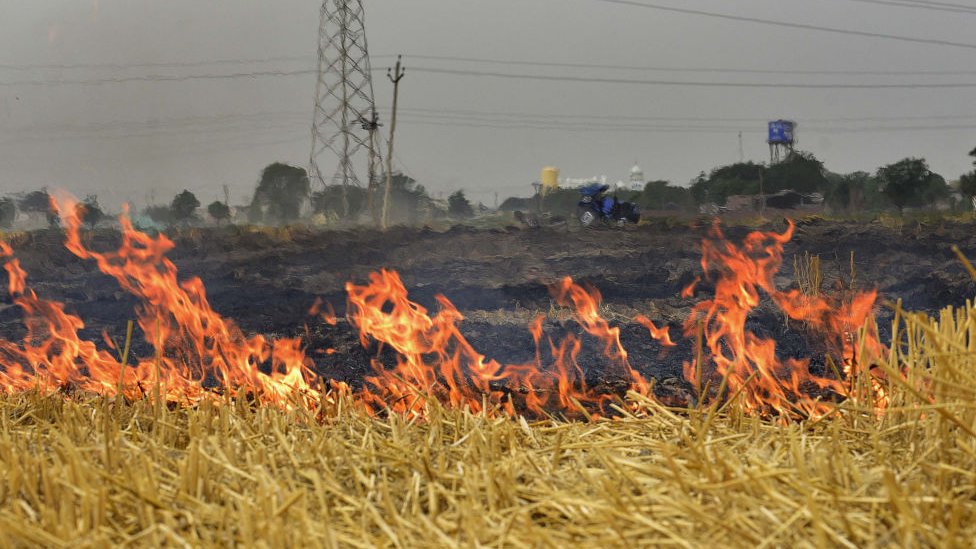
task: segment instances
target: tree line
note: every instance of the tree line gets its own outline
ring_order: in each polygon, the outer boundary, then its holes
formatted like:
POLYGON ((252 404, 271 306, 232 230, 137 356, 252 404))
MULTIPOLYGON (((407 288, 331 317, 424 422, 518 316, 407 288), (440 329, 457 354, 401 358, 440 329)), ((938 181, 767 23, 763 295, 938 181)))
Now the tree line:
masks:
MULTIPOLYGON (((248 205, 233 208, 225 201, 215 200, 205 207, 192 191, 184 189, 166 204, 150 204, 133 216, 135 224, 141 228, 159 228, 197 224, 206 220, 221 225, 231 220, 259 224, 286 224, 316 216, 335 221, 344 218, 360 219, 365 216, 378 220, 378 209, 369 203, 367 189, 351 186, 331 185, 312 193, 306 169, 276 162, 263 169, 248 205), (209 220, 204 219, 204 210, 209 220)), ((433 199, 422 185, 402 173, 392 175, 391 199, 393 206, 391 220, 396 223, 416 223, 440 217, 460 219, 475 215, 475 207, 460 189, 450 195, 445 204, 433 199)), ((11 228, 19 212, 43 216, 49 226, 58 227, 59 219, 50 206, 50 195, 45 188, 21 196, 0 198, 0 228, 11 228)), ((96 195, 88 195, 78 206, 78 215, 85 224, 93 228, 106 217, 96 195)))
MULTIPOLYGON (((832 211, 846 214, 890 210, 903 211, 908 208, 922 209, 935 207, 971 209, 976 207, 976 170, 961 176, 955 187, 950 186, 944 177, 932 171, 924 158, 908 158, 880 167, 873 173, 858 171, 847 174, 839 174, 826 169, 823 163, 810 152, 794 151, 781 162, 771 164, 740 162, 717 167, 708 172, 702 172, 686 186, 678 186, 663 180, 650 180, 638 191, 624 189, 614 191, 619 199, 636 203, 646 210, 662 210, 674 212, 697 212, 704 206, 726 206, 730 197, 742 196, 758 198, 791 191, 825 203, 832 211), (956 192, 962 201, 953 198, 956 192)), ((530 198, 507 198, 500 208, 509 211, 541 208, 545 211, 569 212, 580 198, 576 189, 555 189, 530 198)), ((976 148, 970 153, 976 167, 976 148)))
MULTIPOLYGON (((699 205, 710 203, 724 205, 730 196, 745 195, 772 194, 786 190, 807 194, 819 194, 832 211, 850 214, 867 211, 897 210, 901 212, 908 208, 922 209, 935 207, 972 209, 972 198, 976 196, 976 172, 965 173, 953 189, 943 176, 932 171, 924 158, 906 158, 878 168, 874 173, 859 171, 847 174, 841 174, 830 171, 811 153, 798 151, 789 154, 784 161, 771 165, 748 162, 718 167, 707 174, 703 173, 693 180, 688 190, 695 203, 699 205), (960 202, 954 198, 954 192, 964 200, 960 202)), ((976 159, 976 148, 969 154, 976 159)))
MULTIPOLYGON (((722 206, 733 196, 767 196, 788 190, 807 195, 818 194, 833 211, 851 214, 868 211, 895 210, 901 212, 908 208, 954 207, 968 209, 976 208, 976 169, 962 175, 953 189, 942 175, 932 172, 924 158, 908 158, 880 167, 873 173, 858 171, 847 174, 832 173, 811 152, 795 151, 781 162, 772 164, 742 162, 716 167, 708 173, 702 172, 687 186, 677 186, 663 180, 648 181, 640 191, 618 190, 618 198, 638 203, 644 210, 698 211, 701 206, 712 204, 722 206), (963 201, 953 201, 954 191, 963 201)), ((233 220, 261 224, 285 224, 315 216, 335 221, 345 218, 365 220, 378 224, 378 210, 365 188, 331 185, 313 192, 305 169, 276 162, 263 169, 248 205, 233 208, 225 201, 215 200, 203 208, 211 222, 223 224, 233 220)), ((487 209, 482 205, 474 206, 460 189, 443 201, 433 200, 423 185, 405 174, 395 173, 391 179, 392 223, 412 224, 440 218, 465 219, 487 209)), ((136 217, 137 224, 154 224, 157 228, 194 224, 203 221, 201 202, 190 190, 183 190, 168 203, 145 206, 136 217)), ((11 228, 19 212, 43 216, 51 227, 58 226, 58 217, 51 211, 49 195, 44 188, 21 196, 0 198, 0 228, 11 228)), ((580 198, 576 189, 557 189, 529 198, 508 197, 499 208, 503 211, 541 209, 553 212, 571 212, 580 198)), ((96 195, 88 195, 79 205, 79 216, 86 225, 93 227, 106 217, 96 195)), ((976 168, 975 147, 969 154, 976 168)))

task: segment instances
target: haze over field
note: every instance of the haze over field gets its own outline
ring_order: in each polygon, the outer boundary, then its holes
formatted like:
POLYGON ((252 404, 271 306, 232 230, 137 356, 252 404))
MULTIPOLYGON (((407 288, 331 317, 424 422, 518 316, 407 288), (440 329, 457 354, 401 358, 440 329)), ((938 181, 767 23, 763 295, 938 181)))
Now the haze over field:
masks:
MULTIPOLYGON (((738 131, 743 133, 745 159, 766 160, 765 120, 786 117, 799 121, 799 148, 813 152, 833 171, 871 170, 908 156, 925 156, 934 170, 952 179, 969 170, 976 126, 973 87, 837 87, 795 88, 781 85, 976 84, 973 29, 976 6, 859 0, 721 2, 717 0, 611 2, 600 0, 413 0, 409 2, 367 2, 367 21, 377 103, 387 120, 392 88, 384 74, 395 53, 404 53, 408 73, 403 82, 395 164, 437 194, 463 187, 474 200, 492 204, 494 195, 528 194, 541 166, 556 165, 567 178, 601 175, 623 180, 635 159, 649 177, 683 184, 703 170, 739 159, 738 131), (743 19, 758 19, 956 43, 936 44, 769 25, 743 19), (657 9, 661 7, 734 15, 734 19, 657 9), (730 83, 770 83, 769 87, 729 87, 730 83), (660 86, 647 81, 685 82, 660 86)), ((221 185, 230 185, 232 203, 247 202, 261 169, 275 160, 307 166, 314 90, 319 2, 306 1, 59 1, 29 2, 4 0, 0 8, 0 188, 4 192, 66 186, 78 195, 97 192, 103 204, 165 202, 183 187, 195 191, 205 203, 222 196, 221 185)))

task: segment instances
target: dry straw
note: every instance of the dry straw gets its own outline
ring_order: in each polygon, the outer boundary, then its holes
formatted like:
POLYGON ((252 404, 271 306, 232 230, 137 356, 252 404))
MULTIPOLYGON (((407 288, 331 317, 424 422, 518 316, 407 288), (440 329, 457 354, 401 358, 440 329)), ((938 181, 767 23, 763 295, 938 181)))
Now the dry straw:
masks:
POLYGON ((892 406, 882 415, 864 398, 870 378, 855 380, 852 394, 827 417, 780 423, 743 415, 733 401, 690 410, 669 410, 633 394, 618 418, 590 422, 528 421, 432 407, 425 419, 369 417, 343 401, 323 401, 321 410, 289 412, 230 399, 181 410, 154 405, 152 397, 126 404, 103 397, 25 394, 0 397, 0 546, 89 547, 109 546, 538 547, 600 546, 777 547, 970 546, 976 537, 976 307, 947 308, 934 318, 905 311, 896 302, 892 349, 885 363, 874 364, 875 375, 884 372, 892 406))
POLYGON ((590 422, 526 421, 432 408, 427 419, 371 418, 337 402, 323 422, 310 413, 249 406, 242 401, 206 402, 192 410, 157 409, 151 399, 119 406, 112 399, 32 395, 8 396, 0 403, 0 543, 5 546, 81 547, 114 544, 141 546, 359 546, 384 547, 490 546, 531 547, 670 545, 685 547, 880 546, 969 546, 976 535, 976 309, 971 305, 930 318, 897 310, 893 353, 880 368, 888 372, 893 407, 881 417, 849 400, 828 417, 803 422, 777 423, 744 416, 733 405, 678 412, 637 398, 641 413, 623 412, 619 419, 590 422))

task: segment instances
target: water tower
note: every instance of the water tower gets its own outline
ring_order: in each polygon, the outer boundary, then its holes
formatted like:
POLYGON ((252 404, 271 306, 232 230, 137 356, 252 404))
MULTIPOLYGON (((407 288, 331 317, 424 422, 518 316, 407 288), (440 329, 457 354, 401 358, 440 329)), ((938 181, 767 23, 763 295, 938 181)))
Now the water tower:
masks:
POLYGON ((771 164, 777 163, 785 159, 789 154, 793 152, 795 143, 795 132, 797 125, 794 121, 786 120, 780 120, 768 122, 768 138, 767 143, 769 144, 771 157, 771 164))
POLYGON ((558 168, 549 166, 542 169, 540 181, 541 183, 541 190, 544 195, 559 188, 559 179, 560 171, 558 168))

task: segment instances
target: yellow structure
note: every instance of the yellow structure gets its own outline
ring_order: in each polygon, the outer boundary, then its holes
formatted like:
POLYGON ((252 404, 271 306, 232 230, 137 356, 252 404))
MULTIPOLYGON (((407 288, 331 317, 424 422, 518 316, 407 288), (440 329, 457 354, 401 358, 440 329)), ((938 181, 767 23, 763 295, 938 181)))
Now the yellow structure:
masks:
POLYGON ((541 189, 543 194, 555 190, 559 188, 559 180, 560 170, 555 167, 546 167, 542 169, 540 181, 542 186, 541 189))

